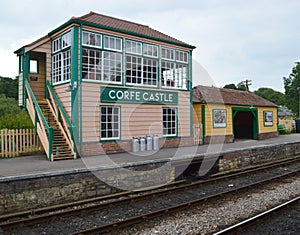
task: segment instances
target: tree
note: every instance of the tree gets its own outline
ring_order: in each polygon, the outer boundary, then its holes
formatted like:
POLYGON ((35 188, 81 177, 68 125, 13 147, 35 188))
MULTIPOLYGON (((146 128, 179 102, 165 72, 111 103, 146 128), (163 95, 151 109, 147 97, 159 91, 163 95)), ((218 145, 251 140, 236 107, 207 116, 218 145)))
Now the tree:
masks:
POLYGON ((278 105, 285 105, 285 95, 282 93, 278 91, 276 91, 271 88, 259 88, 259 89, 253 92, 255 94, 261 97, 274 103, 278 105))
POLYGON ((14 79, 6 77, 1 77, 0 75, 0 94, 5 94, 6 97, 18 99, 18 79, 14 79))
POLYGON ((230 84, 225 85, 223 88, 229 89, 240 90, 245 91, 247 90, 245 85, 244 82, 241 82, 236 85, 232 83, 230 84))
POLYGON ((223 88, 230 89, 237 90, 237 89, 236 85, 232 83, 233 84, 228 84, 223 87, 223 88))
POLYGON ((283 78, 284 82, 285 94, 285 102, 287 107, 293 111, 291 112, 298 113, 298 117, 299 115, 299 95, 300 89, 299 91, 300 83, 300 62, 296 62, 296 65, 292 68, 292 72, 290 73, 289 77, 285 77, 283 78))
POLYGON ((237 84, 237 90, 246 91, 247 91, 247 89, 244 82, 243 81, 237 84))
POLYGON ((0 129, 18 129, 33 128, 33 125, 30 118, 28 114, 25 110, 23 110, 18 107, 18 103, 16 99, 7 97, 3 94, 0 94, 0 129))

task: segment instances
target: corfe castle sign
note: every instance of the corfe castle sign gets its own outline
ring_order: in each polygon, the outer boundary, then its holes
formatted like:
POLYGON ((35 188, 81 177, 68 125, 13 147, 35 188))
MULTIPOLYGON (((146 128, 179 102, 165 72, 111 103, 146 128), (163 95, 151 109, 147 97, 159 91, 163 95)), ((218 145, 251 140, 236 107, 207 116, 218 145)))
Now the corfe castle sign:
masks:
POLYGON ((175 105, 178 104, 178 95, 176 92, 158 91, 149 90, 141 89, 132 89, 112 87, 101 87, 101 92, 100 96, 101 102, 108 102, 133 103, 156 104, 171 104, 175 105))

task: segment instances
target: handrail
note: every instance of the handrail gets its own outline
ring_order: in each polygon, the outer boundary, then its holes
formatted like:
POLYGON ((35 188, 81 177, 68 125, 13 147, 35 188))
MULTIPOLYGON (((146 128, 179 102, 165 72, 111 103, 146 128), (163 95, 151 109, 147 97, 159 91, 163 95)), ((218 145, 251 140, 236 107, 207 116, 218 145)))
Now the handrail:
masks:
POLYGON ((73 155, 74 153, 74 158, 76 158, 75 147, 74 143, 73 130, 74 127, 67 114, 55 92, 49 81, 46 81, 47 92, 49 92, 49 94, 47 94, 48 98, 49 98, 51 107, 55 113, 57 117, 57 120, 59 120, 59 116, 62 120, 58 124, 61 125, 63 133, 67 138, 66 138, 68 143, 72 149, 73 155))
POLYGON ((58 106, 60 111, 66 120, 67 124, 68 124, 69 128, 73 128, 73 126, 62 105, 59 100, 59 99, 56 94, 54 90, 49 81, 46 81, 46 85, 47 87, 50 91, 52 95, 55 100, 55 101, 58 106))
POLYGON ((30 86, 29 82, 25 79, 25 85, 27 92, 29 95, 29 100, 28 104, 32 104, 30 105, 34 107, 27 107, 33 111, 34 108, 35 112, 35 116, 36 114, 38 118, 41 124, 37 123, 37 119, 32 119, 34 122, 35 128, 39 131, 43 132, 47 131, 48 137, 45 133, 43 136, 47 139, 47 142, 41 139, 41 141, 46 152, 46 154, 49 160, 52 160, 52 153, 53 133, 53 128, 50 126, 48 124, 38 103, 30 86))

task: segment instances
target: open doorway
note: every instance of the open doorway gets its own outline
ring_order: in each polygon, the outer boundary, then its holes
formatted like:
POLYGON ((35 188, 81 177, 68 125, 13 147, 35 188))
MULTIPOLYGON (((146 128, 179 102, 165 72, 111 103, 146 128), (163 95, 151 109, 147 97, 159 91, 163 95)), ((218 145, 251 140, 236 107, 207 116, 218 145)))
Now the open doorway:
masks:
POLYGON ((237 139, 257 139, 258 129, 257 113, 257 109, 243 109, 239 108, 234 109, 233 107, 233 128, 234 138, 237 139))

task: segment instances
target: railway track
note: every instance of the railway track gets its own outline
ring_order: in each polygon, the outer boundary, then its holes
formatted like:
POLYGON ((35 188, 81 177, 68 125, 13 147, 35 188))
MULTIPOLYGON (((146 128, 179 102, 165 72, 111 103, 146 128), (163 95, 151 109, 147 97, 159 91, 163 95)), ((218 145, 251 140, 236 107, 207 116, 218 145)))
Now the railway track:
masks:
POLYGON ((300 195, 299 197, 294 198, 275 207, 256 215, 238 223, 233 225, 218 232, 213 234, 214 235, 227 235, 232 234, 230 235, 237 234, 243 234, 243 232, 251 226, 258 226, 261 222, 261 221, 266 219, 273 215, 274 214, 287 208, 287 207, 291 207, 294 204, 299 203, 300 199, 300 195))
POLYGON ((127 196, 122 198, 94 205, 81 205, 80 208, 73 208, 65 210, 61 210, 42 215, 18 219, 14 218, 8 219, 0 224, 2 230, 6 233, 23 234, 18 231, 33 231, 37 234, 45 233, 46 234, 51 234, 44 231, 51 231, 56 234, 98 234, 113 231, 118 227, 123 227, 155 217, 163 215, 172 211, 180 210, 182 208, 196 204, 234 192, 246 189, 275 180, 293 175, 299 174, 299 158, 289 161, 262 167, 225 176, 221 176, 206 180, 202 180, 188 184, 180 185, 176 187, 162 189, 162 190, 127 196), (110 217, 111 211, 114 211, 115 215, 110 217), (53 230, 61 226, 61 231, 53 230))

